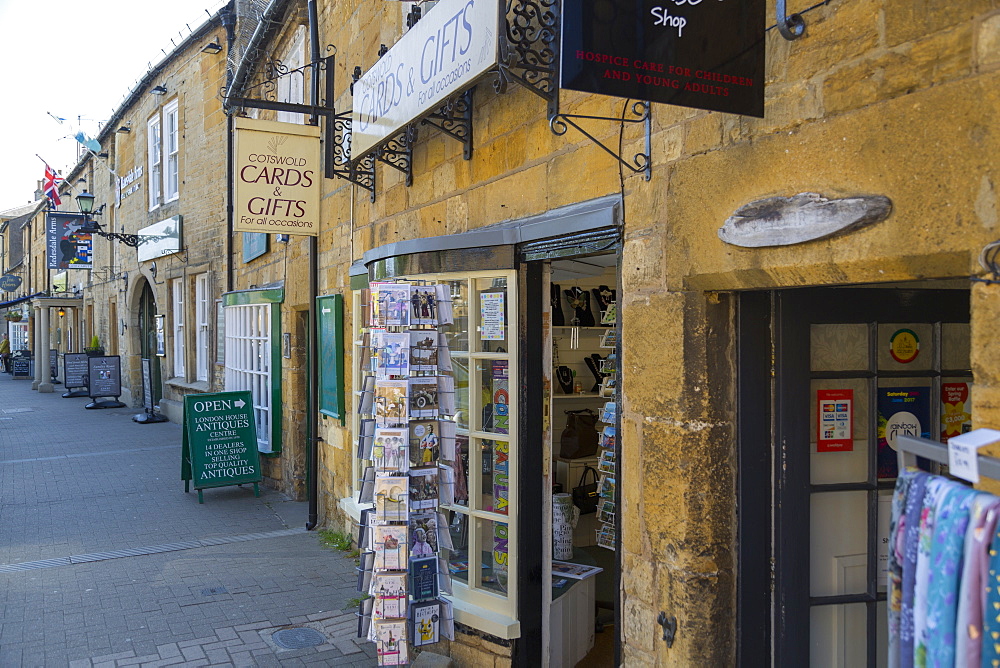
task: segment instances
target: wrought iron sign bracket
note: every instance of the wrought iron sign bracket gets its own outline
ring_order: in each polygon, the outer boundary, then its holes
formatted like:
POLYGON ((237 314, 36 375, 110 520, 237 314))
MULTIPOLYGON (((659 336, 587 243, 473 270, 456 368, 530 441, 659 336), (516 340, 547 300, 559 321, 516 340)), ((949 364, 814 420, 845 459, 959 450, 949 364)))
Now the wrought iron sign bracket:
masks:
POLYGON ((553 133, 558 136, 565 135, 571 126, 586 136, 625 167, 636 174, 643 173, 646 181, 651 180, 651 116, 650 112, 651 104, 645 101, 637 101, 632 104, 628 111, 632 117, 622 117, 618 118, 557 113, 550 119, 550 127, 553 133), (617 123, 643 123, 645 131, 645 153, 638 153, 633 157, 631 162, 627 161, 617 152, 607 146, 577 123, 577 120, 607 121, 617 123))
POLYGON ((350 161, 351 122, 351 110, 334 115, 332 121, 327 124, 326 157, 326 178, 342 178, 370 192, 370 201, 375 202, 375 157, 373 153, 354 161, 350 161))
POLYGON ((413 146, 417 136, 417 128, 412 123, 391 139, 388 143, 375 153, 378 160, 396 169, 405 175, 405 185, 408 187, 412 185, 412 160, 413 146))
POLYGON ((558 113, 558 38, 557 30, 559 22, 558 6, 559 0, 515 0, 508 4, 509 9, 505 19, 506 35, 500 38, 500 58, 494 88, 499 93, 506 93, 510 80, 515 82, 541 97, 548 103, 548 117, 552 120, 558 113))
POLYGON ((430 125, 437 128, 449 136, 463 143, 464 147, 463 158, 470 161, 473 150, 473 127, 472 120, 473 98, 474 87, 447 102, 435 112, 430 114, 421 120, 422 125, 430 125))
POLYGON ((786 0, 777 0, 776 5, 776 22, 779 32, 786 40, 793 41, 804 35, 805 29, 805 22, 800 14, 794 13, 789 15, 786 11, 786 0))

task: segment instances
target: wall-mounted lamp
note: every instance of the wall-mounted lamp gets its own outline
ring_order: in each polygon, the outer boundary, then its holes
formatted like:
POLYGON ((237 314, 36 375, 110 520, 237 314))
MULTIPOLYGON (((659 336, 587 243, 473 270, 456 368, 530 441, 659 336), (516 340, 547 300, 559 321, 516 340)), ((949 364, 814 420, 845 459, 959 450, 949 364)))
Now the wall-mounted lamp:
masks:
POLYGON ((152 88, 150 92, 155 95, 166 95, 167 91, 166 87, 162 85, 158 85, 152 88))
POLYGON ((116 130, 117 133, 130 133, 131 129, 130 125, 126 124, 128 125, 123 125, 116 130))
POLYGON ((65 309, 61 307, 57 310, 58 317, 64 317, 65 315, 65 309))
POLYGON ((213 40, 202 49, 202 52, 210 54, 217 54, 222 51, 222 46, 218 42, 213 40))
POLYGON ((108 158, 109 156, 110 155, 106 152, 101 152, 97 154, 97 157, 102 158, 108 158))
POLYGON ((155 261, 150 264, 149 271, 151 276, 155 279, 157 275, 157 268, 156 263, 155 261))
POLYGON ((91 215, 100 215, 104 208, 103 203, 98 210, 94 211, 94 195, 85 190, 76 196, 76 198, 80 212, 84 214, 84 224, 79 227, 78 232, 93 234, 112 240, 116 240, 130 247, 137 247, 144 243, 161 237, 154 235, 141 235, 110 232, 105 232, 99 223, 91 218, 91 215))

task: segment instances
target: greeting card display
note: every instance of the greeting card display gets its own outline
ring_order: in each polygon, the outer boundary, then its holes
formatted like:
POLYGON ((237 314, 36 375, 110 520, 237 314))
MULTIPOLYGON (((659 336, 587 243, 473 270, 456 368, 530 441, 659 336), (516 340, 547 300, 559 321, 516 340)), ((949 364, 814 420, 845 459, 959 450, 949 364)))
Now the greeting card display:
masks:
POLYGON ((412 468, 436 465, 440 455, 440 434, 441 428, 439 422, 435 420, 411 420, 409 424, 409 438, 411 445, 409 456, 409 463, 412 468))
POLYGON ((372 327, 405 326, 410 325, 411 286, 407 284, 387 284, 376 284, 373 293, 374 306, 372 327))
POLYGON ((416 285, 411 287, 411 311, 410 324, 415 325, 438 325, 437 312, 437 291, 435 285, 423 286, 416 285))
POLYGON ((438 514, 433 512, 410 513, 409 523, 411 552, 411 557, 423 557, 430 556, 438 552, 439 547, 438 534, 438 514))
POLYGON ((438 377, 426 377, 409 378, 409 415, 413 417, 437 417, 439 409, 439 398, 438 377))
POLYGON ((406 334, 389 333, 381 330, 376 330, 372 334, 375 364, 374 370, 377 377, 384 378, 391 376, 405 376, 409 374, 410 368, 410 337, 406 334))

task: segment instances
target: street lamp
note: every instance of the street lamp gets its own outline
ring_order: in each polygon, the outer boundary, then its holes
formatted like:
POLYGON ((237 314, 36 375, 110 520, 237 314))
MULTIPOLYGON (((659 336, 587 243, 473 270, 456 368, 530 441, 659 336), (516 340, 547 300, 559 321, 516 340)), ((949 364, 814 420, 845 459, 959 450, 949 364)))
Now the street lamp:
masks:
POLYGON ((157 236, 126 234, 111 232, 105 232, 97 221, 92 219, 90 215, 100 215, 105 205, 102 205, 98 211, 94 212, 94 195, 85 190, 75 197, 80 211, 84 216, 84 223, 77 232, 95 234, 108 239, 118 241, 130 247, 135 247, 158 238, 157 236))

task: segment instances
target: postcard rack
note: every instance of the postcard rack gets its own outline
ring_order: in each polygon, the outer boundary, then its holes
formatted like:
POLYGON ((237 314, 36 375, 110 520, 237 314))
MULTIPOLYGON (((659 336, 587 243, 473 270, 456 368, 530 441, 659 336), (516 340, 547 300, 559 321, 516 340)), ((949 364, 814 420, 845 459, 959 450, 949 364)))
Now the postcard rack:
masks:
MULTIPOLYGON (((948 444, 911 436, 897 436, 897 455, 900 468, 907 466, 917 467, 917 458, 921 457, 937 463, 947 465, 949 461, 948 444)), ((977 455, 980 475, 994 479, 1000 480, 1000 459, 985 455, 977 455)))

